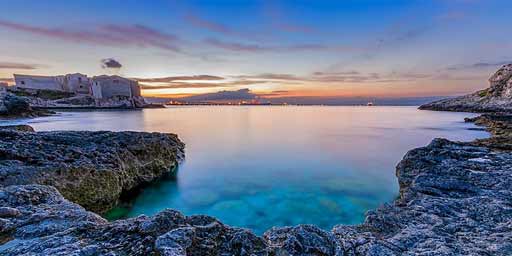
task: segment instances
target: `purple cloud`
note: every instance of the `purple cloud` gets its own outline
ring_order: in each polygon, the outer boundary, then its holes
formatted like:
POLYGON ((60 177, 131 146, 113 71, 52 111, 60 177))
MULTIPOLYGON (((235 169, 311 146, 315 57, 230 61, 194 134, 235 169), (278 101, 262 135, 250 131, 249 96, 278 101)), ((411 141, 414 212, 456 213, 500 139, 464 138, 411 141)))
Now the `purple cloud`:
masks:
POLYGON ((211 80, 209 81, 216 80, 224 80, 225 78, 217 76, 207 75, 195 75, 191 76, 174 76, 168 77, 148 78, 133 78, 136 80, 140 82, 159 83, 165 83, 177 81, 201 80, 211 80))
POLYGON ((242 100, 250 100, 259 97, 248 89, 241 89, 234 91, 222 91, 211 93, 202 94, 181 98, 179 99, 182 100, 192 102, 215 101, 219 101, 242 100))
POLYGON ((209 30, 215 32, 225 34, 235 34, 235 32, 226 26, 219 23, 218 23, 204 19, 201 17, 191 14, 189 14, 185 16, 185 20, 189 22, 192 25, 196 27, 209 30))
POLYGON ((14 79, 12 78, 0 78, 0 82, 9 83, 10 83, 14 82, 14 79))
POLYGON ((267 51, 271 49, 269 48, 254 44, 246 44, 229 42, 221 41, 213 38, 209 38, 204 40, 204 43, 208 44, 215 47, 227 50, 234 51, 258 52, 263 51, 267 51))
POLYGON ((122 45, 126 46, 149 47, 159 48, 165 50, 177 52, 181 51, 177 45, 179 40, 177 36, 165 33, 146 26, 137 24, 133 25, 116 25, 110 24, 93 27, 89 30, 78 28, 51 28, 41 27, 10 22, 4 20, 0 20, 0 27, 47 37, 59 39, 72 42, 93 44, 109 46, 118 46, 122 45))
POLYGON ((17 63, 9 62, 8 62, 0 62, 0 69, 15 69, 32 70, 36 69, 41 66, 38 65, 32 64, 17 63))
POLYGON ((285 52, 308 51, 354 51, 359 49, 350 47, 340 46, 334 46, 318 44, 300 44, 284 46, 266 46, 258 44, 247 44, 243 43, 222 41, 214 38, 208 38, 202 41, 209 45, 226 50, 240 52, 285 52))
POLYGON ((152 85, 142 84, 142 88, 146 90, 159 89, 166 89, 189 88, 206 88, 227 87, 231 87, 251 85, 265 83, 269 81, 255 80, 237 80, 235 81, 226 82, 218 83, 210 83, 202 82, 204 83, 184 82, 171 82, 164 85, 152 85))

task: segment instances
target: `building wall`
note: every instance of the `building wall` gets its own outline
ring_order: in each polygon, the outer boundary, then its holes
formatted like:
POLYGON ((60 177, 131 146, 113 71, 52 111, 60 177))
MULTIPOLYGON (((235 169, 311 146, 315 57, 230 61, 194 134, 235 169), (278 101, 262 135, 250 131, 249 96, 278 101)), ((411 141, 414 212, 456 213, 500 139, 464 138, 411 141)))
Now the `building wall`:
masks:
POLYGON ((132 97, 131 88, 131 80, 126 79, 117 77, 110 77, 106 79, 102 79, 98 81, 101 87, 101 90, 102 98, 109 98, 115 96, 121 96, 132 97))
POLYGON ((20 75, 14 74, 15 82, 17 87, 23 88, 38 89, 57 90, 62 91, 64 90, 63 85, 58 79, 57 77, 43 76, 38 76, 20 75))
POLYGON ((99 99, 103 98, 102 91, 101 87, 100 82, 96 81, 92 81, 90 90, 91 89, 90 93, 93 97, 94 98, 99 99))
POLYGON ((138 81, 132 81, 131 86, 132 95, 133 97, 137 97, 141 96, 141 89, 138 83, 138 81))
POLYGON ((87 76, 82 74, 77 73, 75 74, 69 74, 65 76, 65 82, 66 88, 65 88, 67 91, 82 94, 86 94, 90 93, 91 82, 89 78, 87 76))

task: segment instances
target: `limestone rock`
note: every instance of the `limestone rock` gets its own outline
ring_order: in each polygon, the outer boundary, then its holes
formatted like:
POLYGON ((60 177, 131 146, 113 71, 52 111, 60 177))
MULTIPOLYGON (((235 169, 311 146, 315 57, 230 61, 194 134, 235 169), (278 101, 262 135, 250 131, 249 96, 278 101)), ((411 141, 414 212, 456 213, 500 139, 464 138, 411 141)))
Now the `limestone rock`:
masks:
POLYGON ((0 117, 33 117, 52 114, 50 112, 42 110, 33 109, 30 105, 28 100, 22 97, 17 96, 13 94, 5 92, 1 92, 0 95, 0 117))
POLYGON ((186 217, 175 211, 169 210, 164 211, 153 217, 142 216, 126 220, 121 220, 109 223, 98 215, 87 211, 79 205, 70 202, 62 197, 57 190, 49 186, 35 185, 19 185, 0 188, 0 205, 5 205, 19 209, 20 215, 3 218, 0 227, 0 255, 146 255, 268 255, 265 241, 244 229, 233 228, 223 225, 216 219, 205 216, 194 216, 186 217))
POLYGON ((430 110, 449 111, 487 112, 506 112, 512 110, 512 64, 508 64, 503 66, 489 78, 490 87, 486 89, 467 95, 449 99, 445 99, 437 101, 420 106, 420 109, 430 110))
MULTIPOLYGON (((0 187, 0 255, 263 255, 476 255, 512 255, 512 152, 509 147, 502 148, 503 140, 511 138, 512 116, 486 115, 468 120, 487 127, 492 134, 491 138, 462 143, 435 138, 429 145, 409 151, 395 169, 400 187, 400 195, 395 201, 368 212, 364 223, 352 226, 338 225, 328 232, 312 225, 300 225, 293 227, 278 227, 268 230, 261 238, 248 230, 226 226, 215 218, 203 215, 187 216, 173 210, 164 210, 153 217, 143 216, 110 222, 66 199, 54 187, 39 185, 13 185, 0 187)), ((0 161, 3 185, 23 183, 27 178, 36 181, 33 177, 45 177, 62 191, 84 193, 76 184, 76 180, 83 180, 82 176, 95 177, 100 173, 110 173, 119 181, 124 179, 114 174, 121 172, 124 178, 133 174, 115 168, 120 165, 109 154, 117 155, 130 166, 128 159, 136 158, 143 162, 150 161, 157 151, 147 155, 140 152, 156 147, 154 139, 166 145, 171 142, 163 135, 99 132, 55 132, 45 133, 23 132, 0 129, 1 144, 6 145, 0 151, 0 161), (66 152, 79 152, 76 159, 68 162, 66 152), (49 152, 56 152, 56 161, 48 161, 49 152), (50 169, 60 164, 68 164, 72 168, 50 169), (132 146, 135 138, 147 147, 132 146), (106 156, 94 162, 99 157, 92 152, 103 152, 106 156), (77 168, 91 164, 95 169, 77 168), (27 149, 30 144, 34 149, 27 149), (33 174, 46 173, 40 176, 33 174)), ((110 200, 109 193, 103 191, 91 198, 110 200)), ((100 179, 92 179, 95 188, 86 191, 94 191, 106 176, 99 175, 100 179)), ((175 147, 165 147, 176 156, 179 143, 174 139, 175 147)))
POLYGON ((104 212, 116 205, 123 193, 127 193, 163 176, 171 174, 183 155, 184 144, 173 134, 134 132, 107 132, 103 131, 95 132, 82 131, 68 132, 41 132, 19 131, 11 129, 0 129, 0 185, 39 184, 51 185, 57 188, 66 198, 83 206, 90 210, 100 213, 104 212))

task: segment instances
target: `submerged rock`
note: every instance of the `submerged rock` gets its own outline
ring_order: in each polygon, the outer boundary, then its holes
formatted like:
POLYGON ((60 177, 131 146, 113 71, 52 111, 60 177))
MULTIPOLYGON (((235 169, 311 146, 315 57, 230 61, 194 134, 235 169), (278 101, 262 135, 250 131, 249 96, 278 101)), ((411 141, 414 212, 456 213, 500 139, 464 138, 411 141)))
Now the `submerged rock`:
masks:
MULTIPOLYGON (((185 216, 174 210, 165 210, 152 217, 143 216, 109 223, 104 219, 67 200, 54 187, 38 185, 16 185, 0 188, 0 255, 243 255, 507 255, 512 255, 512 151, 497 148, 500 142, 491 140, 497 135, 509 136, 512 118, 500 116, 486 116, 471 120, 486 125, 493 135, 486 143, 479 140, 467 143, 453 142, 443 139, 435 139, 427 146, 409 151, 398 165, 396 173, 400 187, 400 195, 394 202, 368 212, 363 224, 354 226, 338 225, 328 232, 311 225, 301 225, 293 227, 278 227, 268 230, 261 238, 247 230, 229 227, 210 216, 185 216)), ((38 133, 46 142, 56 138, 54 133, 38 133)), ((38 167, 38 158, 33 157, 28 163, 38 167)), ((32 154, 19 154, 20 162, 32 154)), ((73 132, 58 140, 66 142, 73 132)), ((105 135, 90 133, 88 137, 94 138, 105 135)), ((87 148, 101 148, 101 146, 87 144, 87 148)), ((69 192, 77 188, 69 185, 69 192)), ((75 175, 79 178, 81 172, 77 171, 75 175)), ((68 185, 74 183, 68 179, 68 185)))
POLYGON ((0 185, 42 184, 54 186, 68 199, 83 206, 89 210, 99 213, 103 213, 117 204, 121 196, 150 182, 171 173, 183 156, 184 144, 173 134, 134 132, 111 132, 101 131, 95 132, 79 131, 34 132, 25 128, 23 132, 18 129, 0 129, 0 185))
POLYGON ((428 110, 449 111, 483 112, 506 112, 512 110, 512 64, 508 64, 503 66, 489 78, 490 87, 486 89, 467 95, 449 99, 445 99, 422 105, 420 109, 428 110))
POLYGON ((70 202, 62 197, 58 191, 52 187, 39 185, 20 185, 0 188, 0 205, 6 205, 16 208, 20 214, 0 218, 0 255, 174 255, 268 255, 265 241, 245 229, 233 228, 223 225, 216 219, 206 216, 193 216, 187 217, 176 211, 170 210, 163 211, 153 217, 141 216, 132 219, 115 221, 110 223, 96 214, 87 211, 79 205, 70 202))

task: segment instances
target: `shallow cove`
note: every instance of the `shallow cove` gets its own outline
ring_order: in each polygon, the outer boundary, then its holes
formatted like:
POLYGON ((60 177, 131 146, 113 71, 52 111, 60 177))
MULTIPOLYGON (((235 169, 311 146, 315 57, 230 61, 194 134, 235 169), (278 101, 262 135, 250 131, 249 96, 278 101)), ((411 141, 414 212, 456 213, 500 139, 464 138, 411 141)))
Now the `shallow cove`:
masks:
POLYGON ((186 144, 186 160, 180 167, 175 179, 164 179, 144 189, 133 201, 132 207, 115 209, 117 218, 146 214, 151 215, 165 208, 174 208, 186 214, 207 214, 219 218, 222 222, 230 225, 249 228, 260 234, 272 226, 283 226, 304 223, 315 224, 324 229, 329 229, 336 224, 355 224, 363 221, 365 212, 395 198, 398 193, 398 186, 394 173, 396 164, 409 149, 428 144, 432 138, 439 137, 465 141, 488 136, 486 132, 472 129, 474 125, 462 122, 464 117, 475 115, 459 113, 420 111, 413 107, 330 107, 316 106, 306 107, 232 106, 194 106, 129 111, 65 112, 58 116, 40 118, 27 121, 37 130, 126 130, 168 132, 177 133, 186 144))

